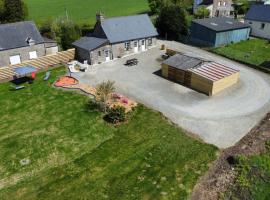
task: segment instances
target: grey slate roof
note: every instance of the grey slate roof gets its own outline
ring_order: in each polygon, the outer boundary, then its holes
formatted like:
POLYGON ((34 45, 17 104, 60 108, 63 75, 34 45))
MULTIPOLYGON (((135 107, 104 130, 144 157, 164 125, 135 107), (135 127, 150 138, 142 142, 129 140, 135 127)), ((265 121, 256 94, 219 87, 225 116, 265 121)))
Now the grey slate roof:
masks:
POLYGON ((152 37, 157 36, 158 34, 149 17, 146 13, 141 15, 137 15, 131 16, 120 17, 105 19, 101 24, 102 27, 110 43, 114 43, 126 41, 143 38, 152 37))
POLYGON ((106 39, 94 37, 83 37, 81 38, 73 43, 72 42, 73 46, 78 47, 85 50, 89 50, 90 51, 95 49, 108 42, 108 40, 106 39))
POLYGON ((178 69, 185 70, 196 67, 202 63, 203 61, 197 58, 195 58, 180 54, 174 54, 176 55, 172 56, 163 62, 163 64, 165 64, 178 69))
POLYGON ((258 21, 263 22, 269 22, 270 24, 270 5, 252 5, 248 12, 247 13, 245 17, 245 19, 250 20, 258 21))
POLYGON ((226 31, 240 29, 247 28, 251 27, 248 24, 242 23, 235 20, 231 18, 225 17, 213 17, 215 18, 199 19, 194 20, 191 22, 201 25, 217 32, 221 32, 226 31))
POLYGON ((29 45, 26 41, 27 38, 30 38, 34 40, 36 45, 37 44, 44 43, 44 40, 38 30, 34 22, 30 21, 24 21, 26 22, 21 22, 6 24, 0 25, 0 50, 5 50, 29 46, 29 45))

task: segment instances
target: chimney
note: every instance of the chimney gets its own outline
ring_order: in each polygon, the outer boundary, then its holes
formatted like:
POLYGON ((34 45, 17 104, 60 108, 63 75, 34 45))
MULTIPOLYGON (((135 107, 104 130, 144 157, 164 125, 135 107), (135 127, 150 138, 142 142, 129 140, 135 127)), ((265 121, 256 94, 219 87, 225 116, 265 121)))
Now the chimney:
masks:
POLYGON ((96 16, 96 20, 97 22, 102 23, 103 22, 105 18, 103 13, 101 11, 97 13, 96 16))

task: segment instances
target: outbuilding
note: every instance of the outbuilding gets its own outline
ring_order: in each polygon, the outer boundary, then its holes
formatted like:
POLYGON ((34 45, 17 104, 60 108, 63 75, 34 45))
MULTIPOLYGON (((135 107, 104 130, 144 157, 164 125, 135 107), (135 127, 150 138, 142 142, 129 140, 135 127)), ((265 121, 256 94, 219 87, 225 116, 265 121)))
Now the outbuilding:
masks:
POLYGON ((191 36, 191 41, 199 45, 210 46, 212 46, 216 47, 233 43, 235 43, 246 40, 249 38, 250 32, 250 26, 247 24, 239 22, 231 18, 225 17, 220 17, 218 18, 214 17, 216 18, 199 19, 193 20, 192 23, 190 30, 191 36))
POLYGON ((166 60, 162 64, 162 76, 168 79, 186 86, 198 91, 206 94, 210 96, 214 95, 231 86, 237 83, 239 79, 240 73, 239 71, 221 64, 214 62, 210 62, 180 54, 175 54, 175 55, 166 60))

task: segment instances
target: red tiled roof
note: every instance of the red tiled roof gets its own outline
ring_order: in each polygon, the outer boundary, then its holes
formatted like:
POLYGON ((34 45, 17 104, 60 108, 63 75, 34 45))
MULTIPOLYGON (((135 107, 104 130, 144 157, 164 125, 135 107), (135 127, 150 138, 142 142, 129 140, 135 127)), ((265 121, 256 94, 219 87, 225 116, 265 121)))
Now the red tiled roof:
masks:
POLYGON ((203 64, 199 67, 190 69, 188 70, 190 71, 201 76, 213 81, 217 81, 229 76, 235 73, 239 72, 239 70, 236 70, 232 68, 228 67, 218 63, 212 62, 208 62, 203 64))

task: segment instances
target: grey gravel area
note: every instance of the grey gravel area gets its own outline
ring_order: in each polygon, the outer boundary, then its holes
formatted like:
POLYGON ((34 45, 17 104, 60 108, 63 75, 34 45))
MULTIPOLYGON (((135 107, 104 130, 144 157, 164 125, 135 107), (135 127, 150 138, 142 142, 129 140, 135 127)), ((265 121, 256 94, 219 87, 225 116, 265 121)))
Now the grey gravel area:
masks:
POLYGON ((106 63, 94 66, 85 73, 74 73, 73 76, 77 78, 82 82, 95 86, 104 80, 114 80, 116 83, 117 91, 143 104, 161 112, 171 120, 183 128, 197 135, 206 142, 213 144, 221 148, 226 148, 232 146, 250 131, 265 115, 270 109, 270 76, 238 63, 210 53, 206 51, 179 43, 168 41, 159 41, 159 45, 164 44, 178 50, 187 55, 201 58, 208 60, 215 61, 240 70, 240 79, 239 83, 213 97, 209 97, 205 95, 183 86, 165 79, 160 76, 160 70, 161 56, 164 52, 157 47, 142 53, 133 55, 106 63), (138 66, 128 67, 123 65, 126 60, 132 58, 137 58, 139 62, 138 66))

